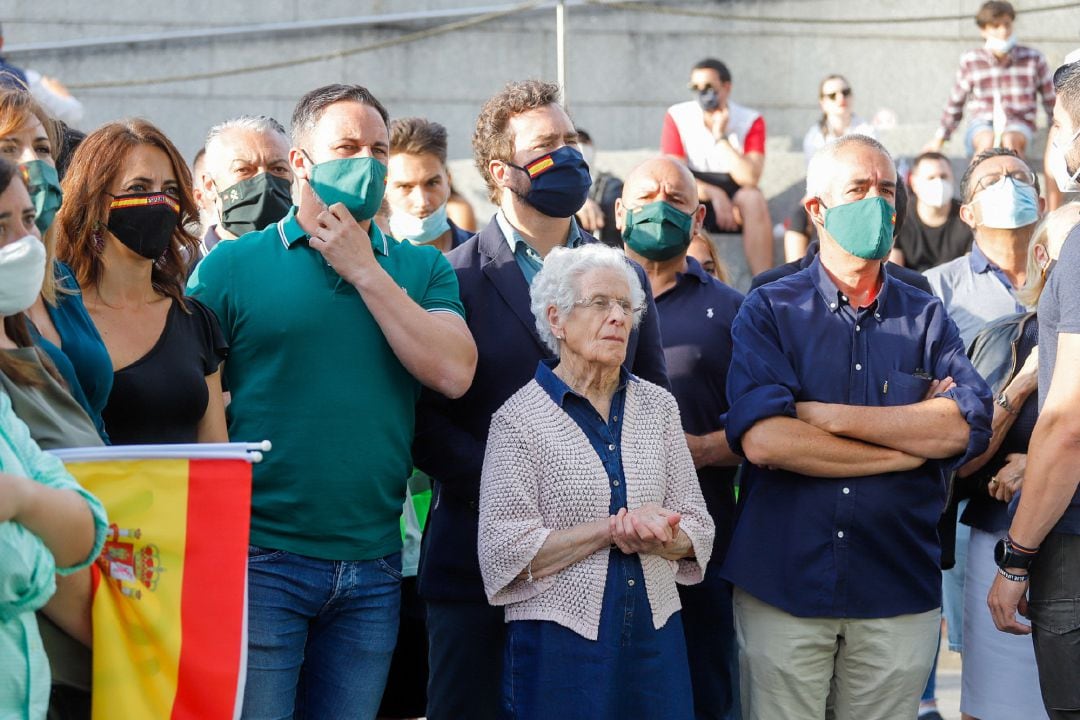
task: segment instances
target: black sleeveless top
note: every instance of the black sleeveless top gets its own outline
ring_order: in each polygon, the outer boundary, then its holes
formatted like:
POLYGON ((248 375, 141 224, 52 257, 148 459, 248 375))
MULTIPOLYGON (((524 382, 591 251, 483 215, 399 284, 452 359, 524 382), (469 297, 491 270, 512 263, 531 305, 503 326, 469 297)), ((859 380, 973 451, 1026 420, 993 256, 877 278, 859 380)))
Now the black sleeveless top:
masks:
POLYGON ((228 346, 212 311, 197 300, 184 298, 188 312, 175 300, 169 310, 163 332, 154 346, 142 357, 131 364, 114 372, 113 386, 102 415, 112 444, 192 443, 197 441, 197 427, 207 408, 209 397, 205 377, 214 373, 227 354, 228 346))

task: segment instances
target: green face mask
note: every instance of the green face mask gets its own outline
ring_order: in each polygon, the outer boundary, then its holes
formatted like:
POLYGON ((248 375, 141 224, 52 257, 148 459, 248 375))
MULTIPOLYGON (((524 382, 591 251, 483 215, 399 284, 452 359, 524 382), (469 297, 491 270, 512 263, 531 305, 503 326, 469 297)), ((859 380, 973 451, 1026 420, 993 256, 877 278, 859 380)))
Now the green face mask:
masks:
POLYGON ((20 165, 26 183, 37 214, 35 223, 40 231, 44 234, 51 225, 62 203, 62 192, 56 168, 41 160, 34 160, 20 165))
POLYGON ((338 202, 343 203, 356 220, 361 221, 372 219, 380 208, 385 191, 387 170, 386 165, 373 158, 363 157, 333 160, 312 165, 308 182, 316 193, 328 207, 338 202))
POLYGON ((653 261, 663 261, 675 257, 686 250, 690 243, 693 216, 678 209, 666 202, 657 201, 626 212, 622 237, 627 246, 641 256, 653 261))
POLYGON ((895 222, 895 209, 883 197, 874 197, 825 209, 824 226, 829 235, 847 252, 857 257, 868 260, 879 260, 888 256, 893 244, 893 230, 895 222))
POLYGON ((248 232, 261 230, 284 217, 292 206, 289 180, 266 173, 260 174, 242 181, 226 189, 220 193, 222 201, 221 223, 224 228, 238 237, 248 232))

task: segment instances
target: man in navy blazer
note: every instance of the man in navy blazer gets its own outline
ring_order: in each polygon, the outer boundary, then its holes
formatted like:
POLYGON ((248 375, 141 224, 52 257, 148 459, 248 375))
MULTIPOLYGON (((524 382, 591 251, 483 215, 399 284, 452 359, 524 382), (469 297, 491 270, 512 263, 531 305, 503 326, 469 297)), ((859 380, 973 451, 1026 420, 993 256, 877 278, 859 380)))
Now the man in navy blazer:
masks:
MULTIPOLYGON (((480 480, 491 414, 533 377, 538 361, 552 356, 537 335, 530 305, 529 286, 551 248, 596 241, 578 227, 573 217, 586 199, 590 183, 588 168, 577 148, 577 134, 567 113, 559 104, 559 86, 535 80, 509 84, 483 106, 473 139, 476 163, 499 210, 487 227, 447 255, 458 276, 461 297, 480 356, 472 389, 456 401, 434 393, 423 393, 418 411, 413 462, 435 480, 434 495, 424 538, 419 578, 419 591, 427 603, 429 643, 428 717, 482 720, 497 717, 501 695, 504 626, 503 609, 487 605, 477 559, 478 503, 480 480)), ((647 294, 647 309, 641 325, 630 336, 626 364, 631 373, 668 387, 655 305, 643 269, 635 266, 647 294)))

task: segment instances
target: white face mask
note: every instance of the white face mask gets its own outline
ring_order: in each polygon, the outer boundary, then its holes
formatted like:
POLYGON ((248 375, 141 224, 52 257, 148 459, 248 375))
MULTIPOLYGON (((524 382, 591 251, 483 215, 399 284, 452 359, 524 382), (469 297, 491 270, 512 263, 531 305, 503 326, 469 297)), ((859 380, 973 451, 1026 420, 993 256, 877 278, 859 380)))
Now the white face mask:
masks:
POLYGON ((450 228, 447 216, 446 204, 442 204, 436 211, 424 218, 420 218, 408 213, 396 210, 391 213, 389 223, 392 237, 398 240, 407 240, 414 244, 425 244, 434 241, 450 228))
POLYGON ((926 181, 920 178, 913 178, 912 183, 914 193, 919 201, 935 208, 942 208, 947 206, 953 198, 953 185, 951 181, 945 178, 934 178, 926 181))
POLYGON ((993 53, 1003 55, 1009 52, 1015 47, 1017 42, 1015 33, 1003 40, 993 37, 986 38, 985 43, 985 49, 993 53))
POLYGON ((1067 142, 1060 145, 1056 136, 1052 143, 1052 150, 1047 158, 1048 164, 1047 169, 1056 182, 1059 189, 1062 193, 1080 192, 1080 182, 1078 178, 1080 174, 1080 168, 1071 173, 1068 169, 1066 155, 1072 146, 1080 136, 1080 127, 1067 142))
POLYGON ((44 244, 34 235, 27 235, 21 239, 0 248, 0 316, 10 316, 26 310, 31 307, 40 293, 44 277, 46 254, 44 244))

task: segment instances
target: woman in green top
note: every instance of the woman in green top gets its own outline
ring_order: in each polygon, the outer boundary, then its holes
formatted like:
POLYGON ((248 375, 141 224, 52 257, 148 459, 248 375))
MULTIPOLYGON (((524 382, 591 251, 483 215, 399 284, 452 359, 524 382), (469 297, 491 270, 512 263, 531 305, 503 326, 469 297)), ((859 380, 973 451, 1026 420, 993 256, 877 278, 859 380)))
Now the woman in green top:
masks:
MULTIPOLYGON (((56 590, 55 574, 67 575, 90 564, 102 548, 107 523, 102 505, 82 489, 57 458, 43 453, 13 409, 7 392, 0 394, 0 717, 42 718, 45 714, 50 692, 49 671, 34 611, 42 607, 56 590)), ((23 182, 12 182, 15 172, 11 163, 0 163, 0 319, 3 327, 0 348, 10 350, 19 347, 14 337, 26 330, 21 314, 36 300, 45 272, 45 250, 33 225, 36 212, 23 182)), ((5 354, 0 363, 6 375, 30 371, 24 363, 5 354)))

